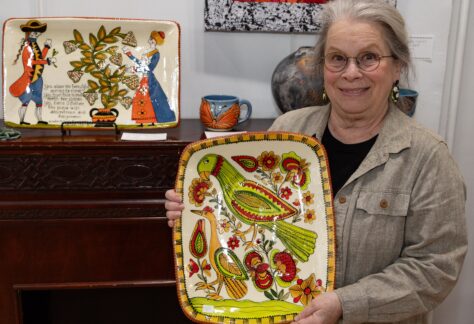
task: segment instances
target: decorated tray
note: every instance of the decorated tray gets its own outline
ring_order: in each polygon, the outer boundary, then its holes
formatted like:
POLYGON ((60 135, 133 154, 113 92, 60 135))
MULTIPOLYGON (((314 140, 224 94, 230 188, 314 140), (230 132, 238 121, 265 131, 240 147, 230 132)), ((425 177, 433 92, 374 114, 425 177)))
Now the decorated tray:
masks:
POLYGON ((185 208, 175 227, 173 234, 177 274, 178 294, 181 306, 187 317, 196 322, 229 323, 288 323, 308 304, 322 292, 333 290, 335 270, 334 220, 327 160, 324 150, 319 142, 313 138, 293 133, 270 132, 266 133, 246 133, 204 140, 189 145, 182 154, 179 165, 176 188, 182 195, 185 208))
POLYGON ((7 125, 13 127, 44 128, 56 128, 66 125, 73 128, 96 128, 117 126, 123 128, 156 128, 177 126, 180 118, 180 31, 178 23, 170 21, 90 18, 15 18, 5 21, 3 36, 3 95, 4 117, 7 125))

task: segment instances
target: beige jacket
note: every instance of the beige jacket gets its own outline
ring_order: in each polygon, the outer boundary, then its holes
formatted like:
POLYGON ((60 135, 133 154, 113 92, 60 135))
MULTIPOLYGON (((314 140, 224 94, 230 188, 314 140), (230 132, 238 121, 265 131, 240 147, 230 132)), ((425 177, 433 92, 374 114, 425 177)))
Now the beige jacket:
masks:
MULTIPOLYGON (((361 323, 427 323, 427 314, 447 296, 457 281, 467 249, 467 237, 465 219, 465 188, 462 177, 445 144, 441 138, 422 127, 395 107, 391 107, 385 119, 384 124, 374 145, 359 167, 335 196, 334 203, 336 222, 336 292, 342 304, 344 324, 361 323)), ((329 117, 329 106, 304 108, 287 113, 276 119, 270 130, 290 131, 313 135, 321 139, 329 117)))

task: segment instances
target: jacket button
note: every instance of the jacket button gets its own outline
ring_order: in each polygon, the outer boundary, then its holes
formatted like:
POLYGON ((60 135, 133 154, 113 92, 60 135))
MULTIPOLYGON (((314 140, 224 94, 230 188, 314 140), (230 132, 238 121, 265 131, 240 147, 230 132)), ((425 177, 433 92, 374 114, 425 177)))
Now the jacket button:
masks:
POLYGON ((380 202, 380 207, 384 209, 388 207, 388 201, 386 199, 382 199, 380 202))
POLYGON ((345 196, 341 196, 337 199, 340 201, 338 202, 342 204, 346 203, 346 197, 345 196))

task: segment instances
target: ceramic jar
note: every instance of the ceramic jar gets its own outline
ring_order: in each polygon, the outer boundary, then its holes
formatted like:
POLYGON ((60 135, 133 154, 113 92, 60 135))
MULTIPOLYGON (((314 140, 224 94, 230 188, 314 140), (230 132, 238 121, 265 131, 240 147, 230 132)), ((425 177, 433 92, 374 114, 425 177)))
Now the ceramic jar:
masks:
POLYGON ((322 99, 323 83, 323 79, 316 74, 316 68, 319 63, 314 51, 314 47, 301 47, 286 57, 278 64, 273 73, 271 84, 273 96, 280 110, 284 112, 308 106, 323 105, 328 103, 322 99))

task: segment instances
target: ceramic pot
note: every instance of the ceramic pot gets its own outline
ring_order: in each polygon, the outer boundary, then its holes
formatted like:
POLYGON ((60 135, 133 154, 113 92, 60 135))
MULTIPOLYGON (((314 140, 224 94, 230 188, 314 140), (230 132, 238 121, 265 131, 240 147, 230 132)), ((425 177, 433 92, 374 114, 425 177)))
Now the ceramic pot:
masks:
POLYGON ((308 106, 323 105, 328 103, 322 99, 323 83, 323 78, 316 75, 316 69, 318 61, 313 47, 301 47, 285 58, 278 64, 273 73, 271 84, 273 96, 280 110, 284 112, 308 106))
POLYGON ((399 102, 400 100, 399 108, 409 116, 413 116, 415 112, 418 95, 418 92, 414 90, 402 88, 400 88, 399 93, 399 102))
POLYGON ((92 119, 92 123, 93 121, 96 125, 94 126, 100 127, 109 126, 114 123, 119 113, 117 109, 113 108, 94 108, 90 110, 90 116, 92 119))

